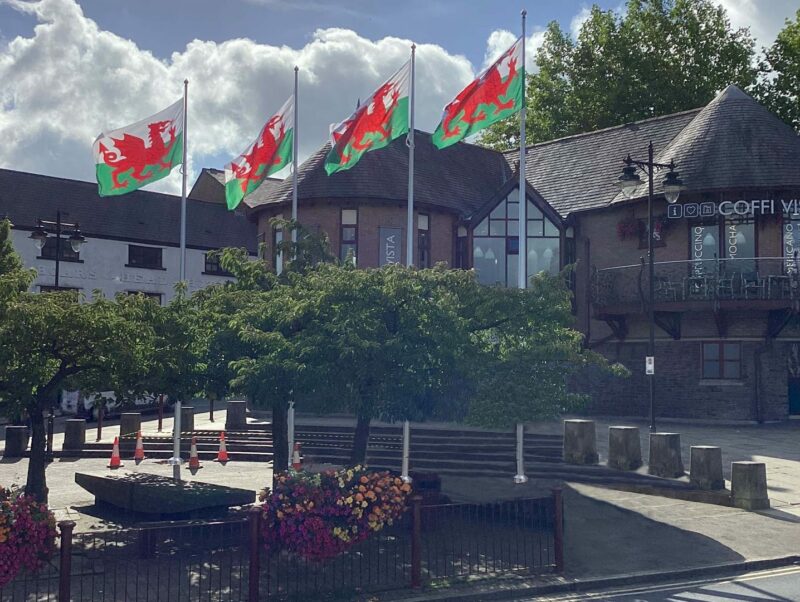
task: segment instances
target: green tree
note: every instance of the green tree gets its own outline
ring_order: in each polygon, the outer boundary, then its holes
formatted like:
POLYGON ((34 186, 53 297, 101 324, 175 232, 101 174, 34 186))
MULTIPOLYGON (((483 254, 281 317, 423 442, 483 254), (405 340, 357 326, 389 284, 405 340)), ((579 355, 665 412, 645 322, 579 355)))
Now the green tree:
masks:
POLYGON ((764 59, 760 64, 760 79, 756 92, 758 99, 800 133, 800 8, 792 21, 787 19, 784 29, 779 33, 775 42, 765 53, 764 59))
POLYGON ((4 318, 2 304, 10 299, 16 294, 25 291, 33 280, 35 273, 31 270, 25 269, 20 258, 13 248, 11 234, 12 224, 7 218, 0 221, 0 319, 4 318))
MULTIPOLYGON (((593 6, 575 41, 555 21, 548 25, 543 44, 536 53, 537 71, 528 75, 526 127, 527 142, 533 143, 695 108, 707 103, 729 83, 749 90, 755 83, 756 71, 753 66, 754 42, 747 29, 733 30, 724 8, 711 0, 628 0, 625 10, 620 13, 593 6)), ((481 138, 481 143, 502 150, 514 147, 518 142, 519 116, 489 127, 481 138)))
POLYGON ((627 376, 627 370, 619 364, 611 365, 604 357, 583 347, 583 335, 572 328, 570 293, 562 275, 554 276, 541 273, 532 279, 530 288, 525 291, 515 289, 487 288, 478 294, 478 300, 472 310, 471 328, 476 344, 473 358, 471 395, 468 401, 467 422, 488 427, 508 427, 517 423, 549 418, 577 409, 587 400, 586 396, 569 389, 569 376, 588 365, 598 366, 620 376, 627 376))
POLYGON ((7 415, 28 415, 32 430, 31 449, 26 488, 41 501, 47 501, 44 416, 57 402, 59 391, 64 388, 97 391, 113 389, 118 399, 125 399, 149 367, 150 350, 153 340, 143 299, 134 297, 120 298, 114 301, 102 298, 97 291, 92 302, 79 302, 73 292, 58 292, 42 294, 21 292, 5 305, 4 315, 0 321, 0 383, 0 409, 7 415))

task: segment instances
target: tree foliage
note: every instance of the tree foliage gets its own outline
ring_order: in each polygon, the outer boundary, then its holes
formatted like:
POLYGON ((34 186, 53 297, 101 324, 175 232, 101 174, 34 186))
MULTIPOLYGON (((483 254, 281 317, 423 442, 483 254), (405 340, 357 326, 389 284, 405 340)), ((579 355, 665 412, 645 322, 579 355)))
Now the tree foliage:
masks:
POLYGON ((800 10, 799 8, 793 22, 787 18, 785 28, 779 33, 775 42, 766 52, 763 60, 760 64, 760 80, 756 90, 759 100, 800 133, 800 10))
MULTIPOLYGON (((555 22, 550 23, 545 33, 544 42, 536 54, 537 71, 528 76, 527 91, 526 137, 533 143, 695 108, 706 104, 729 83, 749 90, 755 83, 756 71, 753 65, 754 41, 746 29, 733 30, 724 7, 710 0, 628 0, 624 11, 602 10, 594 5, 575 40, 555 22)), ((519 116, 490 126, 480 140, 484 144, 503 151, 518 144, 519 116)))

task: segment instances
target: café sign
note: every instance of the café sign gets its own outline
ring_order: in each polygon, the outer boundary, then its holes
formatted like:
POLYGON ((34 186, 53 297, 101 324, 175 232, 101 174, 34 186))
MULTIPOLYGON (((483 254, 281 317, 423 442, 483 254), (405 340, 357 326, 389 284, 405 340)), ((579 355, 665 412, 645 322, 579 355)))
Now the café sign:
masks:
POLYGON ((718 215, 725 216, 745 216, 783 214, 800 215, 800 199, 756 199, 752 200, 724 201, 718 203, 713 201, 698 203, 672 204, 667 206, 667 217, 671 219, 713 217, 718 215))

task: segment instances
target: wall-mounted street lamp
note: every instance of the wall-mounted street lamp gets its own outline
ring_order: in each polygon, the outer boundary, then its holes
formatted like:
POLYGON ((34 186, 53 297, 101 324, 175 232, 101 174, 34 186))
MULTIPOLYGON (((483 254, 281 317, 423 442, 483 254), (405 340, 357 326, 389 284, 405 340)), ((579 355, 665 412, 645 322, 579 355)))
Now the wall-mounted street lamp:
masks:
MULTIPOLYGON (((645 161, 633 160, 629 154, 624 161, 623 173, 616 182, 625 198, 632 198, 642 181, 637 171, 643 172, 648 177, 648 260, 649 282, 649 302, 648 306, 649 330, 648 357, 654 358, 655 336, 654 303, 655 292, 654 285, 653 215, 654 177, 655 173, 665 169, 669 170, 662 183, 662 188, 667 201, 671 204, 676 203, 684 186, 678 175, 674 161, 667 164, 654 163, 654 151, 652 141, 648 147, 648 159, 645 161)), ((655 406, 654 402, 655 392, 655 374, 654 370, 648 371, 650 428, 651 433, 656 431, 655 406)))

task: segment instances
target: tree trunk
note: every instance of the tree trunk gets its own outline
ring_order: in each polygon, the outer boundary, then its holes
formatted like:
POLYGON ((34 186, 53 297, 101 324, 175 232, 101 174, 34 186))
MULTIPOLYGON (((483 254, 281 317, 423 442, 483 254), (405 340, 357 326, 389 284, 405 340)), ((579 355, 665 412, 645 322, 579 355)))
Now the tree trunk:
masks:
POLYGON ((26 488, 27 493, 34 496, 40 502, 47 503, 48 493, 45 474, 46 464, 46 434, 43 410, 39 407, 30 413, 30 418, 32 434, 30 456, 28 468, 26 488))
POLYGON ((371 417, 366 417, 358 416, 355 431, 351 456, 351 462, 353 465, 365 463, 369 436, 370 432, 370 427, 371 417))
POLYGON ((272 424, 273 446, 274 463, 273 473, 276 474, 279 472, 288 470, 288 461, 289 457, 288 448, 288 419, 287 417, 288 405, 286 401, 275 401, 272 406, 272 424))

